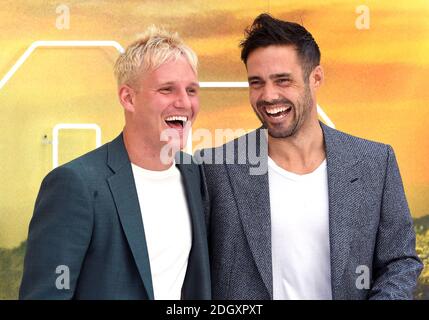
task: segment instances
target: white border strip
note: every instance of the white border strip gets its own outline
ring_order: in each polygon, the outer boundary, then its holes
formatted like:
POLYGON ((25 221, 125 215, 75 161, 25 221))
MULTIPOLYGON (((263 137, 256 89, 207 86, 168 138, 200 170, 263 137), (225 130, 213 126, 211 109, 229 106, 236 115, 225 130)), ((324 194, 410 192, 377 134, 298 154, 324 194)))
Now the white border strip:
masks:
POLYGON ((328 126, 335 129, 335 125, 324 111, 320 106, 321 105, 317 104, 317 110, 319 115, 328 126))
POLYGON ((95 130, 96 134, 96 148, 101 147, 101 127, 96 124, 74 123, 76 124, 66 123, 59 123, 54 126, 52 134, 53 135, 52 146, 52 160, 53 168, 58 167, 58 155, 59 135, 59 131, 63 129, 86 129, 95 130))
POLYGON ((201 88, 247 88, 248 86, 248 82, 199 82, 201 88))
POLYGON ((117 41, 104 41, 92 40, 88 41, 78 40, 72 40, 68 41, 36 41, 32 43, 11 68, 0 81, 0 91, 4 86, 16 72, 24 63, 28 58, 37 48, 44 47, 113 47, 117 49, 120 53, 124 53, 124 49, 117 41))

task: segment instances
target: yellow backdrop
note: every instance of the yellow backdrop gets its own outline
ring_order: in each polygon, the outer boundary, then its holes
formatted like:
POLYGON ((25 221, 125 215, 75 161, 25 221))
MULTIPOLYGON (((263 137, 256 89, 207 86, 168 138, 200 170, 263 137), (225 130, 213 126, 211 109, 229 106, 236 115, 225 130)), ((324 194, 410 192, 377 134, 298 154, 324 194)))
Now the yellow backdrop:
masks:
MULTIPOLYGON (((63 5, 57 1, 36 0, 32 1, 16 0, 3 2, 0 14, 0 79, 4 77, 31 44, 39 40, 115 40, 124 47, 132 41, 150 24, 160 24, 177 31, 197 53, 200 59, 200 81, 246 81, 245 69, 240 60, 238 44, 243 35, 243 31, 259 13, 268 12, 277 17, 302 23, 313 35, 320 46, 326 81, 319 94, 319 103, 338 129, 369 139, 391 144, 396 153, 413 217, 418 218, 429 214, 429 129, 429 108, 426 104, 429 97, 426 81, 429 77, 429 4, 428 0, 400 1, 376 0, 368 1, 313 1, 257 0, 241 1, 219 0, 215 1, 179 0, 149 1, 85 1, 69 0, 63 5), (362 28, 362 19, 369 19, 366 26, 362 28)), ((123 119, 121 107, 117 100, 115 80, 112 73, 113 64, 118 54, 116 48, 39 48, 34 51, 0 89, 1 124, 0 149, 1 162, 0 171, 0 247, 13 249, 26 239, 35 199, 42 179, 52 168, 52 130, 57 123, 95 123, 102 129, 102 143, 112 140, 122 129, 123 119)), ((256 128, 259 124, 247 101, 247 89, 201 89, 201 112, 194 128, 256 128)), ((95 147, 95 133, 89 130, 61 130, 59 136, 59 160, 61 164, 95 147)))

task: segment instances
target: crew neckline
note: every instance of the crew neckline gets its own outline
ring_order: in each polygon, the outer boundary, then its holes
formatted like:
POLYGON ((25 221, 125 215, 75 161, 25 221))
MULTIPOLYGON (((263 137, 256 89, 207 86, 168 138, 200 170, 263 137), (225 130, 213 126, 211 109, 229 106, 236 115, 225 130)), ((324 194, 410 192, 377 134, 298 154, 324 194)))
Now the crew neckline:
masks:
POLYGON ((326 157, 316 169, 309 173, 303 174, 299 174, 291 172, 283 168, 276 164, 274 160, 270 157, 268 157, 268 164, 270 168, 271 168, 279 174, 292 180, 303 180, 311 178, 318 175, 319 173, 324 172, 327 166, 327 162, 326 157))
POLYGON ((143 168, 133 163, 131 163, 132 167, 134 173, 139 175, 141 177, 152 179, 162 179, 174 176, 176 176, 179 172, 176 166, 175 162, 173 162, 173 163, 168 169, 164 170, 151 170, 143 168))

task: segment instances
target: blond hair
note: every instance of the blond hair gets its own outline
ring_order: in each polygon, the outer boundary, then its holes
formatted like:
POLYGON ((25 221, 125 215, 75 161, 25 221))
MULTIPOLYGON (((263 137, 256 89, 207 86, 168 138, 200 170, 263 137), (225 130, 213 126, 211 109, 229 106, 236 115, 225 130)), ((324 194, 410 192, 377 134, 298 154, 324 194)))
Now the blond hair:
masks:
POLYGON ((154 70, 170 60, 174 61, 183 56, 187 59, 194 72, 197 73, 197 68, 198 60, 195 52, 182 41, 177 32, 173 33, 161 28, 151 25, 139 39, 128 46, 124 53, 119 56, 114 67, 114 73, 117 80, 118 86, 125 84, 132 85, 137 79, 140 72, 154 70))

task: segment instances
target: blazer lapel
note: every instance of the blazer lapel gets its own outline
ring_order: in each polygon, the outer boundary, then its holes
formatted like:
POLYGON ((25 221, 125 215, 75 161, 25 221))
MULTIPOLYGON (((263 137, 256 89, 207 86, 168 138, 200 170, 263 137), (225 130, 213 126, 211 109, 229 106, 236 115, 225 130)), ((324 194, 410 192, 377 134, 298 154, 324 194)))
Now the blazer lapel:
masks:
POLYGON ((235 150, 238 150, 238 159, 246 159, 246 163, 239 165, 230 165, 226 164, 238 210, 246 237, 256 265, 266 287, 271 299, 273 295, 272 276, 271 233, 270 203, 269 196, 269 189, 267 167, 268 146, 264 131, 259 129, 239 139, 239 143, 246 143, 246 148, 242 148, 235 146, 235 150), (259 162, 260 170, 250 170, 255 169, 249 161, 249 156, 255 148, 254 142, 256 145, 256 153, 259 157, 260 163, 259 162), (240 154, 240 152, 247 152, 247 154, 240 154))
POLYGON ((347 150, 347 144, 341 139, 345 139, 334 130, 321 123, 324 136, 327 162, 329 209, 330 258, 331 260, 331 278, 333 299, 345 299, 347 282, 344 273, 350 254, 350 243, 353 237, 353 227, 350 222, 350 218, 358 208, 358 204, 363 196, 362 191, 362 184, 360 177, 359 159, 356 158, 353 153, 347 150))
POLYGON ((183 298, 188 300, 205 299, 211 299, 210 269, 208 252, 207 235, 206 233, 202 200, 200 196, 201 192, 201 181, 199 173, 199 167, 195 164, 191 164, 192 159, 190 155, 180 152, 181 159, 176 158, 176 165, 181 173, 191 220, 192 230, 192 247, 189 256, 187 270, 182 290, 183 298), (187 157, 187 159, 183 161, 183 157, 187 157))
POLYGON ((134 179, 130 161, 124 145, 122 134, 108 145, 108 165, 115 173, 108 179, 108 183, 115 202, 119 217, 126 237, 130 247, 146 291, 150 300, 154 299, 149 257, 146 242, 143 223, 134 179))

